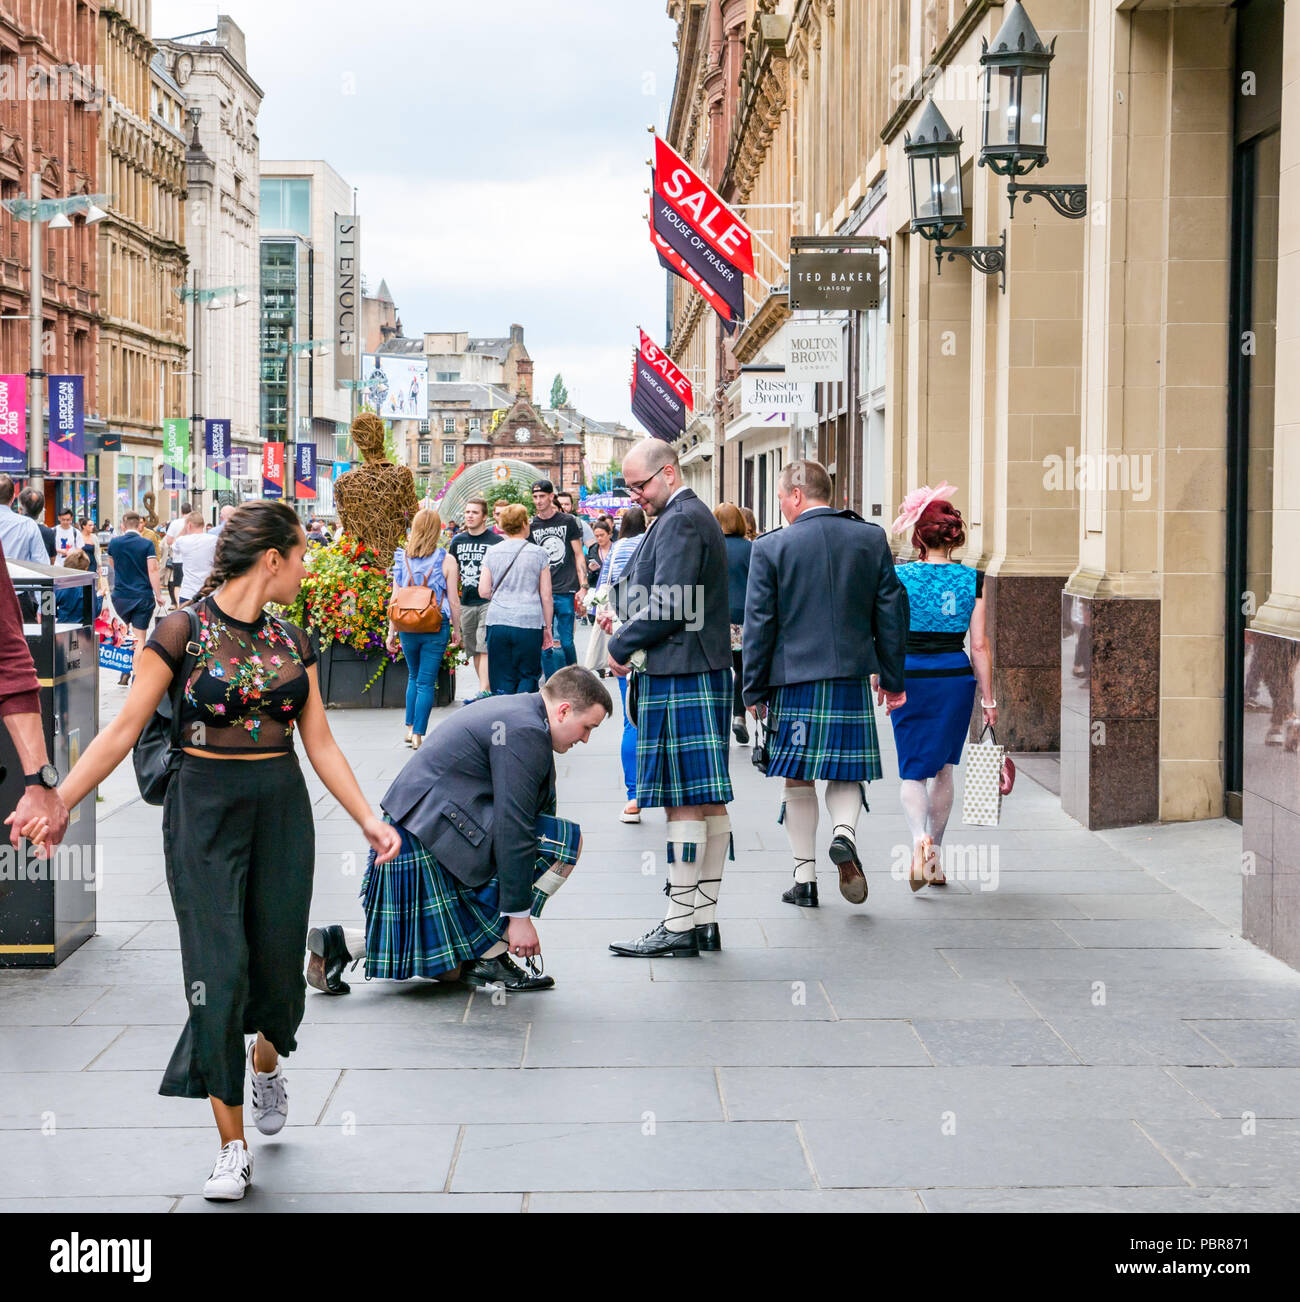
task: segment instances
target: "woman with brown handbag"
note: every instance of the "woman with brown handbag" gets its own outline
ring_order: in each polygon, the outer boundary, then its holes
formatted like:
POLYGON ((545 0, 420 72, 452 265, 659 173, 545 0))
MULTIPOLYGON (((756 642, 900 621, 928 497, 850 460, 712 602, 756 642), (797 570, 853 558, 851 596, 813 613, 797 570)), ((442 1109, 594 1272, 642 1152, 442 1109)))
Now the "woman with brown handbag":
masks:
POLYGON ((455 585, 449 582, 450 558, 440 543, 442 522, 437 510, 420 509, 414 517, 405 548, 397 547, 393 562, 393 594, 389 607, 388 651, 395 653, 400 648, 408 664, 408 684, 406 698, 406 743, 416 750, 421 745, 435 700, 437 678, 447 647, 460 643, 460 604, 455 585))

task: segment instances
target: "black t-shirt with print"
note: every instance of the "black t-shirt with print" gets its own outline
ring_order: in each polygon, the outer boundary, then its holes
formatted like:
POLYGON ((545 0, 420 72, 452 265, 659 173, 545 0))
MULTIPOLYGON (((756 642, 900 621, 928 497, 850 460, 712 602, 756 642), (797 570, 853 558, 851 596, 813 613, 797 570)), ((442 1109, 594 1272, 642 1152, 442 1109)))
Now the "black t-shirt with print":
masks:
POLYGON ((529 536, 531 541, 542 547, 546 552, 550 563, 553 594, 566 594, 578 592, 580 584, 572 545, 573 541, 582 542, 581 528, 574 516, 558 511, 546 521, 534 516, 530 523, 529 536))
POLYGON ((462 603, 468 605, 484 604, 486 600, 479 594, 478 586, 483 560, 488 548, 504 541, 503 536, 495 533, 489 528, 477 536, 467 531, 459 532, 447 547, 459 567, 462 603))

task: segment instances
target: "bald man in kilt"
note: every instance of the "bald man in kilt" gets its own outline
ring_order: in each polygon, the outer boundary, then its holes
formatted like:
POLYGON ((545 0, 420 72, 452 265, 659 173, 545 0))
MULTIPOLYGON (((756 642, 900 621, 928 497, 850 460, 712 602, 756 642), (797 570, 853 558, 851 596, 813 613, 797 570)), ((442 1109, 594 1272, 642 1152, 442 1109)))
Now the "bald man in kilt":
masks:
POLYGON ((612 604, 623 625, 616 628, 608 615, 601 624, 612 634, 607 653, 613 673, 626 676, 634 659, 640 664, 627 691, 637 726, 637 804, 666 809, 668 910, 662 922, 639 939, 609 946, 616 955, 650 958, 688 956, 722 948, 715 912, 725 860, 732 853, 730 820, 725 806, 733 799, 728 763, 732 678, 726 549, 721 529, 708 507, 684 483, 673 446, 655 438, 637 443, 623 461, 624 478, 637 503, 654 512, 654 523, 613 592, 612 604))
POLYGON ((826 780, 826 809, 833 823, 830 858, 839 870, 841 895, 853 905, 866 901, 868 889, 856 843, 858 816, 866 804, 864 784, 882 776, 870 679, 879 674, 880 700, 891 710, 905 703, 903 674, 909 621, 908 596, 896 574, 886 533, 851 511, 832 510, 830 475, 817 461, 795 461, 782 468, 776 496, 789 527, 762 536, 753 543, 746 598, 743 651, 743 699, 751 714, 766 720, 769 752, 768 776, 785 778, 781 815, 794 857, 794 883, 781 898, 800 907, 818 907, 815 843, 819 814, 815 780, 826 780))

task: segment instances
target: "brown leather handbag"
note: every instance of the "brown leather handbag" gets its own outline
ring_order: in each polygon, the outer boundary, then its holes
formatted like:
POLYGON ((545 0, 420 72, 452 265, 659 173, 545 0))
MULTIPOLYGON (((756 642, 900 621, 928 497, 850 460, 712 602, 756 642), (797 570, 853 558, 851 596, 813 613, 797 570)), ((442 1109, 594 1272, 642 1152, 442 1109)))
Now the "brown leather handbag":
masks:
POLYGON ((429 585, 429 575, 422 583, 395 589, 388 608, 388 617, 391 624, 398 633, 425 633, 436 634, 441 630, 442 616, 439 603, 434 592, 429 585))

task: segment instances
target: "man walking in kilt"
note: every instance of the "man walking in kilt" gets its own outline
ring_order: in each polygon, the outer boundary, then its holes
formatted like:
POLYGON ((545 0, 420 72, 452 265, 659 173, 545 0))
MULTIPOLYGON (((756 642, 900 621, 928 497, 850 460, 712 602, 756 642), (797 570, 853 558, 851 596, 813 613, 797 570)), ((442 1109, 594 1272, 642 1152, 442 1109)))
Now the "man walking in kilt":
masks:
POLYGON ((731 850, 731 823, 725 805, 734 798, 727 767, 732 683, 726 551, 722 532, 710 509, 682 482, 677 456, 670 443, 651 438, 636 444, 623 461, 624 478, 637 503, 655 514, 655 522, 611 596, 614 609, 624 622, 615 632, 609 614, 601 625, 613 633, 608 650, 610 667, 616 675, 627 675, 633 656, 640 662, 628 691, 628 707, 637 722, 637 803, 642 807, 665 807, 667 822, 667 913, 663 921, 640 939, 609 946, 616 955, 642 957, 693 956, 721 948, 716 909, 725 858, 731 850))
POLYGON ((743 699, 751 713, 768 724, 769 776, 786 778, 781 814, 795 861, 793 886, 782 894, 783 901, 804 907, 818 907, 815 842, 819 813, 815 780, 826 780, 826 807, 834 825, 829 855, 839 870, 841 895, 852 904, 865 902, 868 888, 855 842, 859 810, 866 805, 863 783, 881 777, 878 739, 871 696, 871 675, 879 673, 880 699, 889 710, 904 704, 904 667, 909 618, 907 594, 896 575, 885 531, 852 512, 830 509, 831 481, 824 466, 812 461, 794 461, 782 469, 776 494, 788 528, 763 535, 753 543, 744 620, 743 699))

